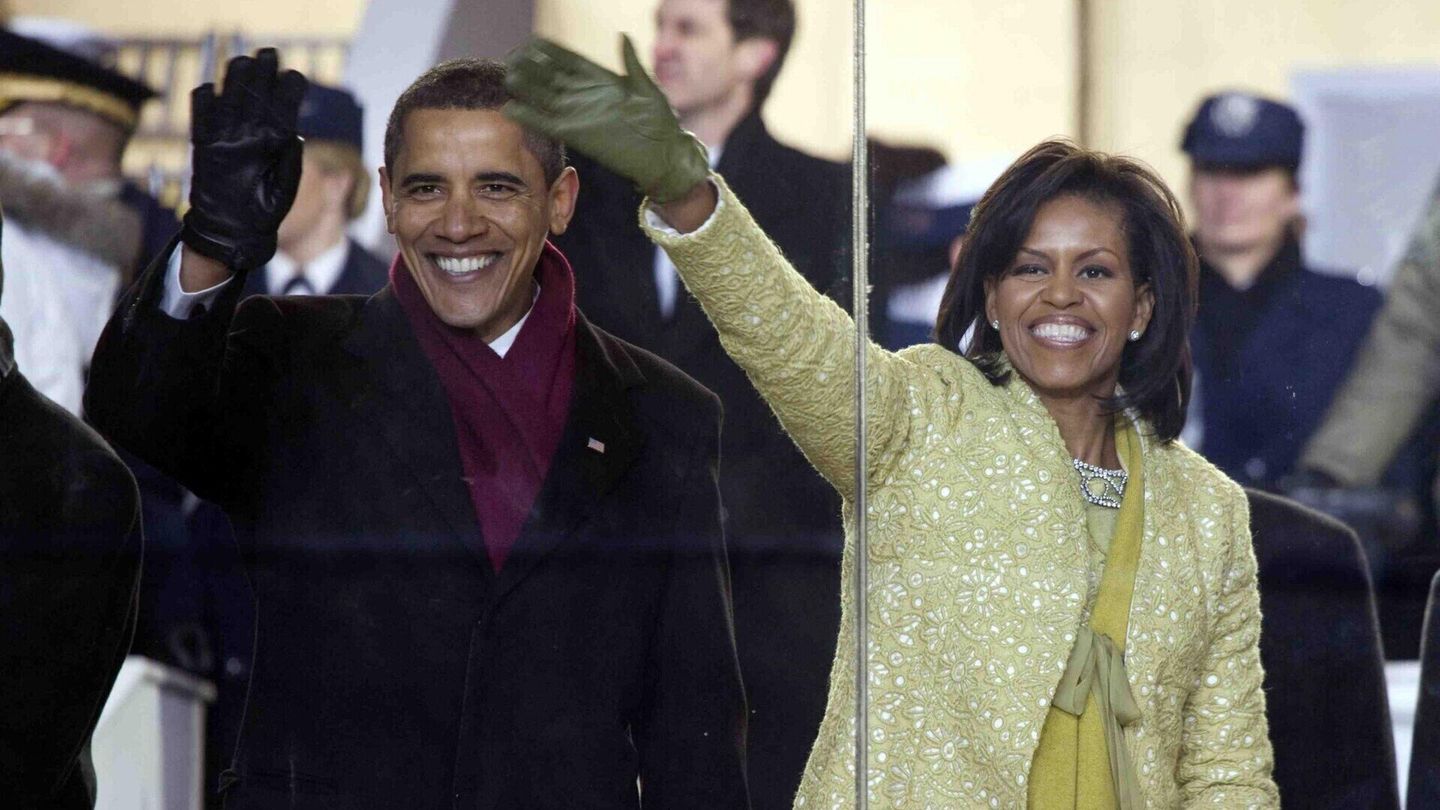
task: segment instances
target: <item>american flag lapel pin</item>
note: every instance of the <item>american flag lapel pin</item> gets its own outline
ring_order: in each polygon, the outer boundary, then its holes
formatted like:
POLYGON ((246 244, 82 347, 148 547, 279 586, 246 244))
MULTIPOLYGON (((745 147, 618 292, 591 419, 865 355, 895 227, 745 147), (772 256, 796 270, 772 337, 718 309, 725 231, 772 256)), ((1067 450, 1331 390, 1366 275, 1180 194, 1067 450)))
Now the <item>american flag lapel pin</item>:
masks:
POLYGON ((597 439, 592 437, 588 439, 587 448, 598 453, 605 453, 605 444, 597 439))

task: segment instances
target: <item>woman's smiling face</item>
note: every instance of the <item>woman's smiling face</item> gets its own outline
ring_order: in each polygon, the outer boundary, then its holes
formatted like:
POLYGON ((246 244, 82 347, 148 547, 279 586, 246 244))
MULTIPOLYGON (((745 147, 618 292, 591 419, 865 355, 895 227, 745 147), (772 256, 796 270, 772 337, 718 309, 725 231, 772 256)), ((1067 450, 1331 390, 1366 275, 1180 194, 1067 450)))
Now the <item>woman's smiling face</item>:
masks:
POLYGON ((1114 394, 1128 333, 1147 329, 1154 302, 1149 286, 1135 284, 1120 208, 1071 195, 1054 198, 1039 207, 1029 231, 1009 266, 986 282, 986 315, 991 324, 998 320, 1000 340, 1015 370, 1045 399, 1108 398, 1114 394))

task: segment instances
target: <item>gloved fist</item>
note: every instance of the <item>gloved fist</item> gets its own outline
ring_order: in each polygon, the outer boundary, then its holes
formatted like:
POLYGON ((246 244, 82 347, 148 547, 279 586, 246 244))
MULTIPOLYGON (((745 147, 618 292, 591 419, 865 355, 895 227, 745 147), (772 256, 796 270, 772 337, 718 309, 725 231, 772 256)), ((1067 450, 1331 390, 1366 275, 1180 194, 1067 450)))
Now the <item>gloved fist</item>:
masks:
POLYGON ((223 90, 218 96, 212 83, 206 83, 192 92, 191 137, 193 148, 190 208, 184 219, 182 241, 193 250, 239 271, 263 266, 275 253, 277 228, 294 200, 301 174, 303 142, 296 133, 298 112, 307 87, 306 78, 292 69, 279 74, 276 50, 268 48, 259 50, 254 58, 239 55, 227 64, 223 90))
POLYGON ((622 37, 622 52, 627 75, 620 76, 556 44, 537 38, 509 56, 506 86, 515 97, 503 111, 520 125, 543 133, 577 149, 618 174, 632 180, 652 200, 663 203, 679 199, 708 176, 709 168, 705 148, 693 135, 681 129, 667 100, 640 64, 629 37, 622 37))

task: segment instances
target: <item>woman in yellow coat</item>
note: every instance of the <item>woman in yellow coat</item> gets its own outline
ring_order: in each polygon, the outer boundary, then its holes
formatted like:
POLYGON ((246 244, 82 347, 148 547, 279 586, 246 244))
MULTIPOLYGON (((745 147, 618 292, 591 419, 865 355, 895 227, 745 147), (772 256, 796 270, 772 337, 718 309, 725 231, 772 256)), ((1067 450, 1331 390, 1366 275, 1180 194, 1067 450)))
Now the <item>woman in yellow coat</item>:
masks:
MULTIPOLYGON (((942 305, 936 344, 890 353, 868 346, 869 706, 868 796, 871 806, 958 808, 1277 807, 1258 649, 1260 613, 1245 497, 1239 487, 1177 440, 1189 392, 1188 336, 1193 319, 1196 264, 1174 199, 1158 178, 1134 162, 1049 141, 1020 157, 979 203, 942 305)), ((550 43, 536 41, 511 58, 512 118, 551 133, 635 180, 651 197, 641 224, 669 254, 721 337, 811 462, 848 500, 854 493, 853 321, 788 265, 675 121, 626 43, 627 76, 616 76, 550 43)), ((827 708, 795 807, 846 807, 854 805, 854 608, 847 595, 827 708)), ((848 543, 842 568, 849 573, 857 562, 848 543)))

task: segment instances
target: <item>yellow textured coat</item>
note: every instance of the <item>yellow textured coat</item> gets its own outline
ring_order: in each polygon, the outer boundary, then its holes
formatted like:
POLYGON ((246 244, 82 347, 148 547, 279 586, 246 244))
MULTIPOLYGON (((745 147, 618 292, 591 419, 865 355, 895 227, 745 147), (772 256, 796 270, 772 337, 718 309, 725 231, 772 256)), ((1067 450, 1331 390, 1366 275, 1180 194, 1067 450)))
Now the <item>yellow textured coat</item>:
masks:
MULTIPOLYGON (((995 387, 964 358, 933 344, 890 354, 871 344, 867 355, 870 607, 868 791, 872 807, 1020 808, 1026 805, 1027 775, 1049 704, 1072 646, 1086 592, 1086 520, 1075 474, 1055 423, 1023 380, 995 387)), ((1191 450, 1144 437, 1145 528, 1127 635, 1126 667, 1143 717, 1124 732, 1148 807, 1277 807, 1258 648, 1260 613, 1245 497, 1239 487, 1191 450)), ((708 223, 694 233, 680 236, 643 211, 645 229, 670 255, 716 327, 728 352, 746 371, 810 461, 847 499, 847 538, 853 530, 850 503, 854 490, 854 323, 795 273, 717 176, 722 205, 708 223)), ((796 808, 837 808, 854 806, 854 606, 847 588, 827 709, 798 794, 796 808)), ((847 541, 842 568, 848 582, 856 560, 847 541)))

